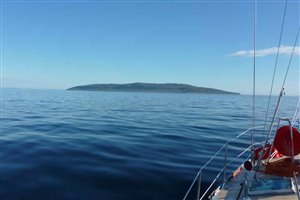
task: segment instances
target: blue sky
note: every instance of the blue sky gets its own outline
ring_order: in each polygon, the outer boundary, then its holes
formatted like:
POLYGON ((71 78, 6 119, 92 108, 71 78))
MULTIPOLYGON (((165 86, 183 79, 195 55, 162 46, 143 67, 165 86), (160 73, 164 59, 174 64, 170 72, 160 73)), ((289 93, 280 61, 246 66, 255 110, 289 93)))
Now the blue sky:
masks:
MULTIPOLYGON (((2 87, 67 89, 72 86, 95 83, 123 83, 140 82, 163 83, 183 83, 206 87, 210 87, 248 94, 252 93, 252 71, 253 61, 248 51, 253 50, 253 2, 248 1, 96 1, 2 1, 2 87)), ((261 50, 257 59, 257 94, 267 94, 270 87, 285 1, 258 1, 257 38, 257 49, 261 50)), ((289 1, 286 18, 286 22, 282 40, 282 53, 279 58, 275 90, 277 94, 282 81, 299 25, 299 1, 289 1)), ((286 87, 287 94, 296 96, 299 92, 299 48, 293 60, 286 87)))

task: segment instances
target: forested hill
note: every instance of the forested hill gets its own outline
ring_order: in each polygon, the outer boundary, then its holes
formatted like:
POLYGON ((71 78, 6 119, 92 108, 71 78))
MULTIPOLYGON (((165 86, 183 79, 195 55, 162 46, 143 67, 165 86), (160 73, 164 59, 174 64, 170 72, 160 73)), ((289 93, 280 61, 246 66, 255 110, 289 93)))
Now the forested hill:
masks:
POLYGON ((151 83, 131 83, 127 84, 94 84, 78 86, 67 89, 68 90, 94 91, 108 91, 129 92, 153 92, 174 93, 193 93, 214 94, 240 94, 238 93, 232 92, 211 88, 202 87, 198 87, 186 84, 168 83, 161 84, 151 83))

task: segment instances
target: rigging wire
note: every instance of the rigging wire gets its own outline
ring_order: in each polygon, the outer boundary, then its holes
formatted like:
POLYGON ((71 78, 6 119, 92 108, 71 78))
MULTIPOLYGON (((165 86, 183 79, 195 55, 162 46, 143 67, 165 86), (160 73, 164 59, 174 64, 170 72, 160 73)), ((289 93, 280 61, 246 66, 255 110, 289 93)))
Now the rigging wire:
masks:
MULTIPOLYGON (((292 121, 292 126, 294 126, 298 120, 298 129, 300 129, 300 84, 298 84, 298 91, 299 89, 298 93, 299 97, 298 98, 298 102, 295 114, 292 121)), ((298 82, 300 79, 300 74, 299 72, 298 75, 298 82)), ((300 67, 298 64, 298 71, 300 72, 300 67)))
POLYGON ((293 127, 299 117, 300 113, 300 109, 299 111, 300 105, 300 97, 299 97, 296 109, 294 115, 292 119, 292 122, 291 123, 293 127))
POLYGON ((298 30, 295 42, 294 41, 294 45, 291 56, 290 57, 288 66, 284 79, 282 84, 282 88, 284 88, 284 87, 287 77, 290 67, 292 60, 296 47, 298 40, 300 30, 300 26, 298 29, 298 30))
MULTIPOLYGON (((285 5, 284 12, 282 20, 281 29, 280 35, 277 48, 277 52, 275 62, 272 78, 272 80, 269 94, 268 99, 268 101, 266 113, 264 122, 264 126, 263 133, 266 131, 265 129, 267 122, 268 115, 269 113, 271 98, 273 91, 274 82, 277 69, 278 60, 279 56, 281 43, 282 39, 283 32, 285 21, 287 8, 288 0, 286 0, 285 3, 285 5)), ((262 142, 263 145, 263 135, 261 136, 262 142)))
POLYGON ((255 89, 256 85, 256 35, 257 17, 257 0, 255 0, 254 3, 254 29, 253 36, 254 42, 253 47, 254 45, 253 58, 253 91, 252 108, 252 126, 253 128, 251 134, 251 141, 252 145, 251 156, 252 163, 254 162, 254 158, 255 140, 254 142, 255 134, 255 128, 254 130, 255 124, 255 99, 256 93, 255 95, 256 87, 255 89))
MULTIPOLYGON (((286 72, 285 77, 283 81, 282 88, 284 87, 285 83, 287 78, 288 72, 289 71, 293 56, 294 52, 295 51, 298 40, 300 29, 300 28, 299 26, 295 42, 294 41, 294 45, 293 49, 292 54, 289 60, 289 64, 286 72)), ((294 120, 296 120, 296 112, 293 118, 292 122, 294 125, 294 120)), ((299 99, 296 111, 299 109, 299 103, 300 99, 299 99)))
MULTIPOLYGON (((294 44, 293 48, 289 61, 288 66, 286 70, 286 72, 282 85, 280 93, 276 106, 275 111, 273 115, 269 130, 265 141, 264 147, 266 147, 269 138, 271 134, 273 125, 278 112, 281 100, 284 94, 284 88, 287 77, 294 54, 296 47, 299 35, 300 30, 300 26, 298 29, 296 38, 294 44)), ((257 168, 256 166, 256 171, 257 171, 260 165, 262 158, 262 154, 263 156, 262 150, 261 152, 258 161, 257 168)), ((256 177, 256 174, 255 175, 256 177)))
MULTIPOLYGON (((300 28, 300 27, 299 27, 294 45, 290 58, 289 62, 284 79, 282 85, 281 89, 276 106, 271 122, 269 130, 268 130, 265 142, 264 147, 267 145, 269 137, 270 137, 272 130, 273 125, 278 112, 282 97, 283 97, 284 93, 284 88, 287 77, 290 67, 291 63, 294 53, 298 39, 300 28)), ((276 58, 273 75, 271 87, 268 104, 266 117, 265 119, 264 130, 265 132, 265 128, 268 114, 271 96, 273 88, 274 79, 275 77, 279 54, 281 41, 283 30, 286 13, 287 8, 287 4, 288 0, 286 0, 283 18, 282 23, 281 31, 279 40, 276 58)), ((256 168, 257 171, 259 167, 261 162, 262 156, 263 155, 261 151, 256 168)), ((263 144, 263 139, 262 142, 263 144)))

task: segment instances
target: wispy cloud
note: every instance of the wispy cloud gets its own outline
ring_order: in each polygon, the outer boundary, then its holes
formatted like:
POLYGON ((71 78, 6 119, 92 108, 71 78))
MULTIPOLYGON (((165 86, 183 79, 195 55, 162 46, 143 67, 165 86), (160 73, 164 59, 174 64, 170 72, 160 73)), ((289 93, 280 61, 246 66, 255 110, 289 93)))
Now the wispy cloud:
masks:
MULTIPOLYGON (((273 48, 268 48, 256 50, 256 55, 257 57, 261 57, 271 55, 276 55, 278 50, 278 48, 276 47, 271 47, 273 48)), ((254 53, 254 50, 240 50, 242 51, 238 51, 230 55, 231 56, 237 56, 248 57, 252 57, 254 53)), ((291 55, 291 54, 293 50, 293 46, 281 46, 279 49, 279 54, 287 55, 291 55)), ((300 47, 298 46, 295 47, 294 56, 300 56, 300 47)))

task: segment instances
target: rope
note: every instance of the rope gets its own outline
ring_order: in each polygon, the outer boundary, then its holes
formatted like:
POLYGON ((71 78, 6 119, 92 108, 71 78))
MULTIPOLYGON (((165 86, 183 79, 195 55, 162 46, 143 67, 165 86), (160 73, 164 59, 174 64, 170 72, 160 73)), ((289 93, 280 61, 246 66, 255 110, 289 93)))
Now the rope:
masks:
POLYGON ((300 172, 300 166, 296 163, 298 162, 292 162, 292 159, 290 158, 285 158, 274 162, 270 162, 266 163, 266 167, 265 172, 268 174, 279 176, 292 177, 296 174, 296 176, 298 176, 300 172))

